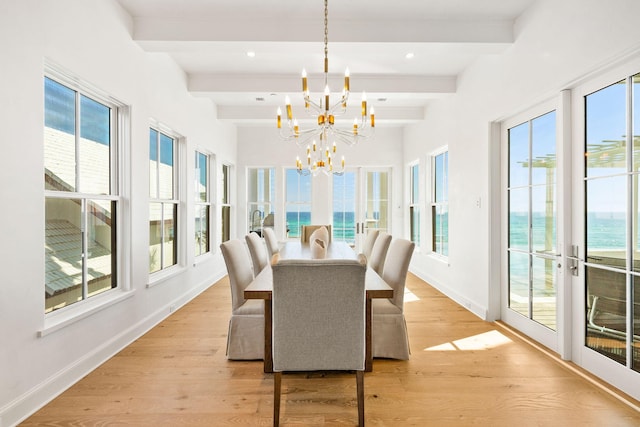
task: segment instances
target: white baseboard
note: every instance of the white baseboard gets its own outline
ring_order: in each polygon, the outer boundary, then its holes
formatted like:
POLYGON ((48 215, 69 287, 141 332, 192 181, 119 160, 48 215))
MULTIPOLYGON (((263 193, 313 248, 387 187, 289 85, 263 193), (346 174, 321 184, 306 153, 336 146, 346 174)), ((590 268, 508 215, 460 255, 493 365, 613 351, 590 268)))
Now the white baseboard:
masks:
POLYGON ((478 304, 461 295, 449 287, 444 285, 429 275, 427 271, 418 263, 414 263, 412 262, 409 270, 410 272, 426 282, 461 306, 465 308, 483 320, 487 320, 488 312, 487 307, 478 304))

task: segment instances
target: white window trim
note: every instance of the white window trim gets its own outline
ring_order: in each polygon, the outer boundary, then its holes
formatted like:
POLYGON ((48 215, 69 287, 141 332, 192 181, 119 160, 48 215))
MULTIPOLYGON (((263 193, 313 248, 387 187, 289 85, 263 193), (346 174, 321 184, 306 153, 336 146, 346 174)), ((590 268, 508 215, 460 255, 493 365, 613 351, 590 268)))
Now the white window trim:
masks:
MULTIPOLYGON (((37 337, 44 337, 61 329, 131 297, 134 293, 131 283, 131 213, 129 204, 125 202, 130 196, 131 170, 130 156, 124 154, 130 152, 130 140, 131 118, 130 107, 85 80, 78 77, 48 59, 45 59, 43 77, 48 77, 88 96, 113 108, 115 144, 113 150, 111 169, 113 181, 114 194, 106 196, 98 197, 119 202, 115 218, 117 226, 116 234, 117 248, 116 260, 117 268, 117 287, 49 313, 43 313, 43 327, 37 331, 37 337)), ((58 192, 44 191, 44 197, 64 197, 58 192)), ((72 193, 83 198, 88 195, 80 193, 72 193)), ((90 196, 96 199, 96 194, 90 196)))
MULTIPOLYGON (((215 157, 210 151, 196 147, 193 154, 198 153, 206 155, 207 169, 207 174, 206 178, 207 184, 207 202, 196 201, 196 194, 194 194, 194 214, 190 217, 195 218, 195 206, 209 205, 208 229, 209 235, 209 250, 206 252, 199 255, 194 254, 194 259, 193 264, 194 266, 202 262, 211 257, 214 251, 215 234, 213 228, 214 224, 213 217, 215 217, 215 192, 213 188, 214 181, 212 178, 212 172, 215 171, 215 157)), ((197 183, 197 177, 194 175, 193 183, 197 183)), ((195 164, 193 170, 195 175, 195 164)))
MULTIPOLYGON (((448 264, 449 260, 449 256, 433 251, 433 242, 434 236, 432 227, 433 219, 432 215, 433 207, 436 203, 435 198, 436 173, 435 168, 435 160, 437 156, 449 152, 449 148, 447 144, 432 151, 429 155, 429 174, 431 181, 429 188, 430 188, 430 193, 428 214, 429 224, 429 244, 430 244, 428 252, 430 257, 448 264)), ((450 171, 449 164, 449 158, 447 164, 447 178, 448 180, 450 171)), ((449 205, 449 200, 447 200, 447 208, 449 205)))
POLYGON ((407 222, 408 226, 408 236, 409 240, 412 240, 411 229, 411 224, 412 220, 411 213, 411 207, 417 207, 419 214, 418 230, 419 242, 415 247, 415 251, 419 252, 423 241, 423 228, 422 226, 424 214, 422 199, 422 190, 420 183, 422 182, 421 177, 423 173, 423 168, 419 167, 421 166, 420 158, 413 161, 407 164, 408 176, 406 189, 408 189, 407 198, 407 212, 409 217, 407 222), (418 177, 415 183, 418 187, 418 197, 417 204, 413 198, 413 187, 414 183, 413 176, 413 168, 417 166, 418 168, 418 177))

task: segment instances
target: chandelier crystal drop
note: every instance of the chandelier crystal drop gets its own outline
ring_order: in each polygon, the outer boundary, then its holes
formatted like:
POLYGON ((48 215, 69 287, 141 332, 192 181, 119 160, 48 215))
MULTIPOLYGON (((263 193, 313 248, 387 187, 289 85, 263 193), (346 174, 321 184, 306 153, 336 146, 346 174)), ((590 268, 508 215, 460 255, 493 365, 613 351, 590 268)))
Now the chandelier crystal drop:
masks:
POLYGON ((285 99, 286 124, 283 128, 282 109, 278 106, 277 115, 277 124, 282 140, 293 141, 300 147, 304 147, 306 151, 302 159, 298 156, 296 160, 296 167, 299 174, 306 175, 316 175, 321 172, 328 175, 332 174, 343 175, 345 168, 345 160, 343 155, 338 161, 336 141, 351 146, 356 144, 361 140, 373 136, 375 125, 375 113, 373 107, 368 108, 365 92, 363 92, 359 117, 357 116, 347 125, 340 127, 336 126, 336 118, 346 114, 350 91, 350 77, 348 67, 345 72, 343 89, 337 101, 331 103, 332 96, 329 86, 328 59, 328 0, 324 0, 324 92, 317 102, 311 99, 306 71, 302 69, 302 92, 305 110, 308 115, 317 119, 317 124, 307 128, 301 127, 293 114, 291 102, 288 95, 285 99))

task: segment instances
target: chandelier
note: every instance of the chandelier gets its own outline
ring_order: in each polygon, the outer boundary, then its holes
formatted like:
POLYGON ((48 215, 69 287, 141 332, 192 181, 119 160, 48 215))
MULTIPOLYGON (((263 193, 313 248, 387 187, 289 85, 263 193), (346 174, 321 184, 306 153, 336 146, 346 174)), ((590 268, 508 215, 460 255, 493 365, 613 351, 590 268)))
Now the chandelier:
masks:
POLYGON ((366 95, 363 91, 360 112, 360 117, 355 117, 352 123, 338 128, 335 122, 337 117, 346 115, 350 90, 350 75, 347 67, 344 77, 344 86, 338 100, 332 104, 329 86, 328 59, 328 0, 324 0, 324 92, 317 102, 311 99, 308 84, 306 71, 302 69, 302 92, 305 110, 308 115, 317 119, 317 123, 308 128, 301 127, 293 114, 291 102, 288 95, 285 99, 286 127, 282 127, 282 110, 278 106, 277 115, 277 126, 280 131, 280 135, 283 140, 294 141, 300 147, 305 147, 306 151, 301 160, 299 155, 296 159, 296 167, 299 174, 306 175, 317 175, 320 171, 328 175, 332 174, 343 175, 345 168, 345 162, 344 155, 338 163, 336 140, 350 146, 373 135, 375 124, 374 107, 368 109, 366 95))

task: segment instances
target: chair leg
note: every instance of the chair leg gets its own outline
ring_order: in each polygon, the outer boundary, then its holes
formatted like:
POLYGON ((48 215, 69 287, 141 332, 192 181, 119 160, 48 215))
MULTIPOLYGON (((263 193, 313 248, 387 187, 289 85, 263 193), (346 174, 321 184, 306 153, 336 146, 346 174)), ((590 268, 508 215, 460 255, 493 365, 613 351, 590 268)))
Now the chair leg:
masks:
POLYGON ((359 427, 365 427, 364 402, 364 371, 356 371, 357 389, 358 411, 358 423, 359 427))
POLYGON ((279 427, 280 406, 281 388, 281 372, 274 372, 274 410, 273 427, 279 427))

